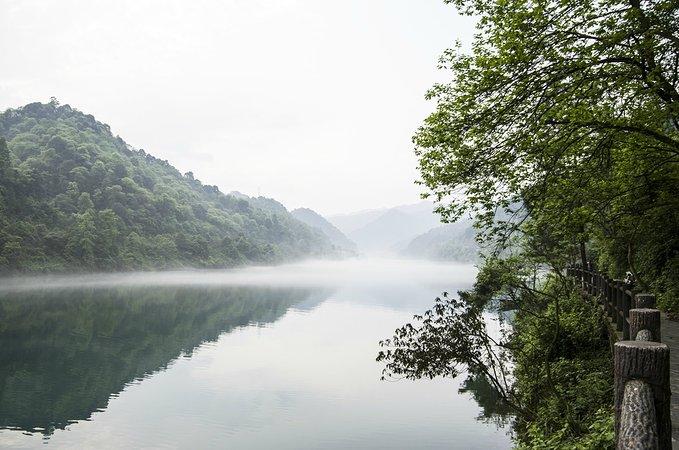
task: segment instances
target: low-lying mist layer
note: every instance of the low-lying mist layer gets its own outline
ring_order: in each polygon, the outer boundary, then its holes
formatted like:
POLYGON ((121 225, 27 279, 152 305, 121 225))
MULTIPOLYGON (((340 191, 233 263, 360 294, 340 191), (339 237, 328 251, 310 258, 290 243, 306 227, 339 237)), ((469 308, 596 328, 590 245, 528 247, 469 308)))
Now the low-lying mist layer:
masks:
POLYGON ((309 287, 322 286, 391 284, 395 285, 416 283, 435 286, 450 286, 462 281, 472 279, 477 269, 471 265, 395 259, 349 259, 340 261, 318 260, 310 260, 299 263, 276 266, 259 266, 226 270, 195 270, 69 275, 24 276, 0 279, 0 293, 8 293, 39 289, 61 289, 78 287, 99 288, 130 286, 256 286, 309 287))

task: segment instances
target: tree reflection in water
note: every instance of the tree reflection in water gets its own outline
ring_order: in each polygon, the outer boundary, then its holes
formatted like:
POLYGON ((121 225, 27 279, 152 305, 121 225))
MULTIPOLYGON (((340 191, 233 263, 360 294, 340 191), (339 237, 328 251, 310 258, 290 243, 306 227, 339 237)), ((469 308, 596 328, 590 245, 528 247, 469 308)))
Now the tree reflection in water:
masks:
POLYGON ((491 384, 484 374, 476 373, 469 373, 457 392, 470 394, 482 409, 477 419, 486 423, 494 423, 497 427, 502 427, 509 424, 512 420, 511 409, 504 403, 502 398, 498 391, 491 384))
POLYGON ((106 408, 110 398, 123 390, 130 383, 167 368, 172 361, 183 355, 189 355, 203 343, 216 340, 221 334, 242 326, 267 324, 275 321, 294 305, 300 303, 305 310, 323 301, 330 293, 323 290, 299 289, 231 288, 165 288, 67 289, 54 292, 40 291, 0 296, 0 427, 42 433, 47 435, 76 421, 88 419, 95 412, 106 408))

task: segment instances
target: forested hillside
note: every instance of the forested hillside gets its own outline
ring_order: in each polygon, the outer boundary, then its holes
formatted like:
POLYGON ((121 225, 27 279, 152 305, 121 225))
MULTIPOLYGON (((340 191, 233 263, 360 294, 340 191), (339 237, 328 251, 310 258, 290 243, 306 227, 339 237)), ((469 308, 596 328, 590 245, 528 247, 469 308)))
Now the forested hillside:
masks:
POLYGON ((276 210, 261 205, 278 203, 272 200, 225 195, 215 186, 204 185, 189 172, 183 175, 167 162, 130 147, 119 137, 113 136, 108 125, 98 122, 95 118, 53 100, 47 104, 35 103, 0 113, 0 270, 44 271, 145 269, 187 266, 204 267, 228 266, 250 262, 265 263, 330 252, 331 245, 325 236, 293 218, 282 206, 276 210))
POLYGON ((473 227, 471 221, 461 221, 455 223, 443 225, 432 229, 425 233, 418 236, 412 240, 402 252, 406 256, 429 259, 463 262, 478 262, 480 259, 480 248, 475 239, 476 231, 473 227))
POLYGON ((310 226, 318 229, 323 232, 338 249, 344 250, 353 253, 356 251, 356 244, 352 241, 341 231, 321 215, 310 209, 306 208, 298 208, 290 212, 297 219, 310 226))

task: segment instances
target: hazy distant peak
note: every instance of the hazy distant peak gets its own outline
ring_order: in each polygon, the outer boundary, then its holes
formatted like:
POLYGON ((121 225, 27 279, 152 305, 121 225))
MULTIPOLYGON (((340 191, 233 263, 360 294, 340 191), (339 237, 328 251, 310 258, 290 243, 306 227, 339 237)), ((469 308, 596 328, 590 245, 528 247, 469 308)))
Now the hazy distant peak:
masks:
POLYGON ((303 207, 301 207, 295 209, 291 211, 291 213, 296 214, 307 214, 322 217, 320 214, 311 209, 303 207))
POLYGON ((386 211, 381 215, 380 215, 376 221, 395 220, 410 220, 413 216, 409 214, 398 209, 390 209, 386 211))
POLYGON ((238 199, 249 199, 250 197, 245 194, 235 190, 228 193, 228 195, 238 199))
POLYGON ((322 233, 326 235, 334 245, 346 250, 355 251, 357 245, 351 240, 341 231, 326 219, 315 211, 308 208, 298 208, 290 212, 293 217, 309 226, 319 229, 322 233))
MULTIPOLYGON (((338 220, 343 223, 354 226, 347 235, 356 242, 361 250, 380 253, 392 253, 397 251, 415 237, 440 224, 439 216, 433 212, 433 203, 424 201, 414 204, 402 205, 379 211, 374 211, 370 214, 362 213, 357 213, 355 217, 348 215, 338 220)), ((338 218, 334 216, 333 221, 337 224, 338 218)))

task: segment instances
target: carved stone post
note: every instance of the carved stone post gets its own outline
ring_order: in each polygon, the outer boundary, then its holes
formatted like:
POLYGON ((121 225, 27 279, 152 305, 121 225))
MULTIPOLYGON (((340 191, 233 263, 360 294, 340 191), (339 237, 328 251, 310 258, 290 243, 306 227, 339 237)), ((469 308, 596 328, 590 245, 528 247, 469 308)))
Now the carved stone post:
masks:
POLYGON ((640 294, 636 294, 635 299, 635 308, 642 309, 656 309, 656 300, 654 294, 648 294, 642 293, 640 294))
MULTIPOLYGON (((669 369, 669 347, 663 343, 638 341, 618 341, 614 347, 615 407, 616 418, 615 423, 616 440, 618 449, 634 448, 647 449, 655 448, 666 449, 671 449, 671 431, 669 369), (652 391, 653 403, 653 411, 628 411, 623 414, 623 408, 634 404, 630 391, 625 403, 625 390, 634 390, 636 383, 626 388, 627 383, 634 380, 639 380, 648 385, 652 391), (653 433, 636 433, 625 430, 621 431, 621 420, 623 416, 628 417, 630 413, 644 416, 644 421, 651 420, 654 413, 657 426, 657 447, 653 447, 653 442, 645 442, 641 439, 651 439, 653 433)), ((638 392, 643 405, 648 395, 643 392, 638 392)))
POLYGON ((645 329, 650 331, 652 337, 651 340, 655 342, 661 342, 661 336, 660 321, 661 323, 660 311, 656 309, 649 309, 645 308, 641 309, 638 308, 629 310, 629 331, 630 339, 636 339, 638 332, 645 329))

